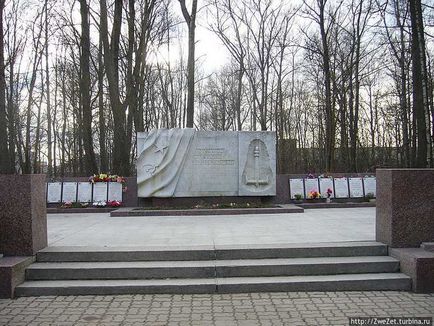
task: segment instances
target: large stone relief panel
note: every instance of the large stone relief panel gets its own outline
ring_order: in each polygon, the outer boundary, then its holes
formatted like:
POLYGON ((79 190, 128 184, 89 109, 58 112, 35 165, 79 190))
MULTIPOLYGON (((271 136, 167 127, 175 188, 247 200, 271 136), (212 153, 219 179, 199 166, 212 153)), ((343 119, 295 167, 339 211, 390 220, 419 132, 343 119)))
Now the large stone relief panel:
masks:
POLYGON ((271 132, 204 131, 196 131, 192 129, 160 129, 145 133, 137 133, 137 148, 138 154, 137 165, 138 197, 185 197, 208 196, 256 196, 275 195, 275 179, 276 175, 275 158, 275 134, 271 132))

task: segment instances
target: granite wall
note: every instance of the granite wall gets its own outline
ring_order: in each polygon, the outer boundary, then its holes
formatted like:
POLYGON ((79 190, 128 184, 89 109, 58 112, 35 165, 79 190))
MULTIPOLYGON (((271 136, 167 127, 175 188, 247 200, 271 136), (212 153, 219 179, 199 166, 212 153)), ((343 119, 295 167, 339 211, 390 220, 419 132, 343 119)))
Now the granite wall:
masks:
POLYGON ((0 252, 7 256, 29 256, 33 255, 39 250, 47 247, 47 228, 45 191, 46 187, 46 176, 41 174, 35 175, 0 175, 0 248, 0 252))
POLYGON ((409 247, 419 247, 422 242, 434 242, 434 169, 377 169, 377 176, 376 224, 376 240, 385 243, 392 247, 400 248, 409 247))

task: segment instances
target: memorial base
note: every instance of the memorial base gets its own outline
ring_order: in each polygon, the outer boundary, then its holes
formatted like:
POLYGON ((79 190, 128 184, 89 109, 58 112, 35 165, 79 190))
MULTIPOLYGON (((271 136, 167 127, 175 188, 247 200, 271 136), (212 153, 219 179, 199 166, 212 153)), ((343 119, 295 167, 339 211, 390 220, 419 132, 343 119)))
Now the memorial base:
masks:
POLYGON ((219 204, 226 205, 233 203, 242 205, 240 204, 260 205, 271 204, 273 200, 273 197, 262 197, 238 196, 228 197, 182 197, 160 198, 155 197, 147 198, 139 198, 139 207, 153 207, 176 208, 182 207, 183 208, 193 208, 196 206, 206 206, 219 204))
POLYGON ((376 223, 376 240, 395 248, 414 247, 419 247, 422 242, 429 242, 434 241, 434 186, 434 169, 377 169, 377 176, 376 223))
POLYGON ((6 257, 0 258, 0 298, 13 298, 14 296, 15 287, 24 282, 25 278, 25 270, 29 265, 35 261, 34 255, 29 257, 6 257))
POLYGON ((39 250, 47 247, 47 233, 46 200, 45 194, 46 184, 46 176, 41 174, 35 174, 33 175, 0 175, 0 195, 2 199, 0 203, 0 252, 7 256, 29 256, 33 255, 39 250))

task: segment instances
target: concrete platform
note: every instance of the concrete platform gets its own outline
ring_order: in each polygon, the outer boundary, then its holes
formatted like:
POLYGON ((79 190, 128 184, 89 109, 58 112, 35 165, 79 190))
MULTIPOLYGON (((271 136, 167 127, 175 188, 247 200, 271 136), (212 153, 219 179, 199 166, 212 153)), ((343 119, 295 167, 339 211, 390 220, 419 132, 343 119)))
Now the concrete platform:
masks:
POLYGON ((375 208, 332 208, 330 209, 307 210, 303 213, 298 213, 235 215, 170 216, 122 217, 110 217, 110 213, 90 214, 49 214, 48 219, 48 238, 49 246, 104 246, 111 247, 128 246, 189 246, 206 245, 210 246, 223 245, 253 245, 299 243, 334 242, 357 241, 375 241, 375 208))
POLYGON ((272 207, 244 208, 223 208, 213 209, 209 208, 197 209, 157 209, 135 208, 121 208, 111 212, 110 216, 114 217, 143 216, 189 216, 212 215, 239 215, 262 214, 271 214, 294 213, 303 213, 304 209, 295 205, 289 204, 283 204, 272 207))

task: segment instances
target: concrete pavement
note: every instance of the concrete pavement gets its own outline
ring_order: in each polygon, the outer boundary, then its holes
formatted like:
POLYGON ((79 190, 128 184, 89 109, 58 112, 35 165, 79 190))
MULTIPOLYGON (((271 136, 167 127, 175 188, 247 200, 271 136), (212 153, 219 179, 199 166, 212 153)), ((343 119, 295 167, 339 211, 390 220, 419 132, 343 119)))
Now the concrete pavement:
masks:
POLYGON ((108 213, 92 214, 48 214, 48 228, 49 246, 175 246, 198 245, 234 245, 323 242, 356 241, 375 241, 375 208, 337 208, 335 209, 325 209, 307 210, 303 213, 283 214, 277 214, 202 216, 132 217, 110 217, 108 213))

